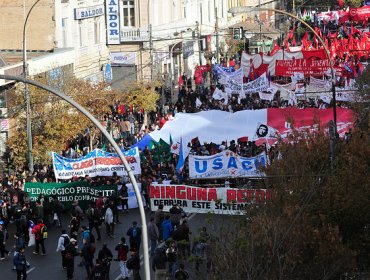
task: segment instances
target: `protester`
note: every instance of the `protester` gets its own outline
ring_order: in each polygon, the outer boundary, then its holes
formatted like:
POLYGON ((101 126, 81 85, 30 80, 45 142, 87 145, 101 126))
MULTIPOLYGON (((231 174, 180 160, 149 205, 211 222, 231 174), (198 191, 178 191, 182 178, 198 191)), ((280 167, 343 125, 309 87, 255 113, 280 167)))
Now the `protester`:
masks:
POLYGON ((27 278, 27 269, 29 269, 30 265, 28 261, 26 260, 24 248, 22 248, 19 252, 19 253, 14 256, 13 261, 13 265, 15 266, 17 274, 17 280, 22 280, 20 279, 26 280, 27 278))
POLYGON ((162 234, 162 224, 164 220, 164 217, 163 206, 161 203, 158 207, 158 208, 155 213, 155 219, 154 221, 158 228, 159 232, 159 240, 163 239, 162 234))
POLYGON ((47 237, 47 228, 42 219, 40 219, 39 221, 38 219, 37 225, 32 229, 32 233, 35 234, 35 243, 36 241, 35 248, 35 252, 34 250, 33 254, 39 254, 39 248, 41 245, 42 252, 42 256, 45 256, 46 254, 45 245, 44 243, 47 237))
POLYGON ((132 270, 133 274, 133 279, 136 280, 141 280, 140 271, 140 257, 138 251, 134 249, 135 250, 131 251, 131 256, 126 265, 128 269, 132 270))
POLYGON ((162 248, 157 248, 155 252, 154 259, 153 257, 152 264, 152 268, 155 273, 155 280, 166 280, 167 275, 166 266, 166 254, 164 249, 162 248))
POLYGON ((111 204, 110 203, 106 209, 104 220, 105 220, 106 230, 106 234, 110 237, 114 237, 114 226, 113 213, 113 209, 112 211, 113 205, 111 204))
POLYGON ((62 268, 66 268, 65 257, 65 249, 68 244, 69 246, 70 240, 70 238, 67 233, 66 235, 66 230, 63 229, 61 232, 61 236, 59 237, 57 247, 56 252, 61 252, 62 262, 62 268))
POLYGON ((126 240, 123 236, 121 239, 121 242, 115 247, 115 251, 117 251, 117 259, 119 262, 119 266, 121 274, 122 279, 124 280, 128 280, 128 271, 126 265, 127 259, 127 255, 129 251, 129 249, 126 243, 126 240))
POLYGON ((162 224, 162 229, 163 239, 165 242, 168 238, 172 238, 174 230, 174 229, 170 221, 170 215, 166 214, 165 217, 165 218, 162 224))
POLYGON ((169 275, 171 279, 173 279, 176 268, 177 258, 177 251, 176 242, 171 242, 169 248, 167 248, 166 253, 167 260, 168 266, 168 275, 169 275))
POLYGON ((159 233, 157 225, 154 222, 154 217, 152 217, 151 216, 150 221, 147 226, 148 238, 150 241, 151 250, 150 252, 151 256, 153 256, 156 248, 157 247, 157 243, 159 239, 159 233))
POLYGON ((0 224, 0 260, 4 260, 6 258, 4 257, 10 254, 10 252, 9 251, 5 249, 6 241, 6 236, 4 228, 4 226, 3 222, 1 223, 0 224))
POLYGON ((83 239, 83 244, 81 252, 82 260, 84 268, 85 267, 88 279, 91 279, 92 275, 92 270, 94 266, 93 264, 94 254, 94 250, 95 250, 93 245, 85 239, 83 239))
POLYGON ((113 255, 109 248, 107 247, 107 243, 104 243, 102 249, 99 251, 97 260, 100 260, 104 276, 103 280, 109 280, 110 266, 113 259, 113 255))
POLYGON ((127 232, 128 237, 129 235, 130 251, 131 251, 135 250, 139 252, 140 248, 142 232, 141 228, 137 226, 137 222, 135 220, 132 224, 132 227, 129 228, 127 232))
POLYGON ((95 229, 97 233, 97 240, 100 241, 101 239, 101 235, 99 227, 100 227, 102 221, 102 217, 101 210, 103 206, 99 206, 102 205, 103 205, 102 195, 100 196, 101 200, 101 203, 96 203, 100 205, 98 206, 100 207, 94 206, 96 205, 92 202, 86 212, 87 214, 89 224, 89 228, 92 233, 92 230, 95 229))
POLYGON ((72 238, 71 237, 70 242, 68 245, 66 245, 64 253, 65 265, 67 272, 67 280, 75 278, 74 277, 74 258, 79 255, 79 254, 76 247, 77 241, 76 239, 72 238))

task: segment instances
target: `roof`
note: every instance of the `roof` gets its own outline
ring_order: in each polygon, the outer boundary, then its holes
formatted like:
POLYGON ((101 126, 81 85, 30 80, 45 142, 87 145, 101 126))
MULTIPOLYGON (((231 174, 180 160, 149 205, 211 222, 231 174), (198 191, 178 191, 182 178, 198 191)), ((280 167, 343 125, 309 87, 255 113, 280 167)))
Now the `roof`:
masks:
POLYGON ((261 26, 261 30, 260 29, 260 25, 256 22, 247 22, 243 21, 245 22, 240 22, 233 25, 229 26, 229 28, 238 28, 242 27, 244 32, 258 33, 261 31, 264 37, 270 38, 273 39, 278 39, 282 33, 282 32, 278 30, 268 26, 269 25, 263 24, 261 26))
MULTIPOLYGON (((23 61, 23 52, 20 50, 0 50, 0 68, 2 67, 11 65, 16 64, 23 61)), ((49 53, 49 51, 28 51, 27 53, 27 57, 28 61, 30 59, 39 57, 49 53)))

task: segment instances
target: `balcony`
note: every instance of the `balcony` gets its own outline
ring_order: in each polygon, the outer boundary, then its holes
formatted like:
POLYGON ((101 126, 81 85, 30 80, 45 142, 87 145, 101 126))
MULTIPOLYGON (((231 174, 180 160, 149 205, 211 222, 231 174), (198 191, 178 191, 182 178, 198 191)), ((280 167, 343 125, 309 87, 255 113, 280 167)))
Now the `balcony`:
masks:
POLYGON ((121 36, 120 41, 123 42, 139 42, 148 41, 149 39, 149 37, 148 28, 143 28, 127 27, 123 27, 121 30, 121 36))

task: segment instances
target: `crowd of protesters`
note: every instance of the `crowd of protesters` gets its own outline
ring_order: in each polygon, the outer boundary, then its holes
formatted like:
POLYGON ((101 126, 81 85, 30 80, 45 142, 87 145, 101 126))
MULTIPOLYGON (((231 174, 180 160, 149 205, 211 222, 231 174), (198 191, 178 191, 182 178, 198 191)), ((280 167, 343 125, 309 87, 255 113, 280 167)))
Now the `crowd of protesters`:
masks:
MULTIPOLYGON (((34 245, 34 255, 47 256, 46 245, 49 230, 56 229, 60 231, 56 251, 61 253, 61 265, 66 271, 67 279, 74 279, 75 258, 79 259, 79 265, 85 268, 87 279, 109 279, 109 273, 112 261, 117 261, 122 279, 128 279, 130 270, 134 279, 140 279, 140 251, 142 239, 142 228, 134 221, 123 237, 116 232, 116 225, 120 223, 119 208, 124 213, 128 213, 128 190, 124 180, 116 174, 109 177, 96 177, 72 178, 71 181, 79 180, 88 182, 95 186, 110 184, 122 185, 118 193, 110 197, 99 196, 98 200, 90 205, 86 211, 82 211, 78 201, 74 201, 71 209, 65 209, 56 197, 46 198, 42 195, 33 203, 23 190, 25 182, 55 182, 52 166, 35 164, 33 173, 26 168, 2 175, 0 194, 0 261, 8 257, 12 248, 13 268, 17 273, 17 279, 26 279, 30 264, 25 255, 25 251, 30 245, 34 245), (109 249, 107 243, 100 241, 105 238, 115 239, 117 235, 119 242, 113 250, 109 249), (14 223, 14 235, 9 237, 9 226, 14 223), (63 224, 61 216, 67 214, 69 224, 63 224), (102 226, 106 229, 102 233, 102 226)), ((110 111, 100 117, 100 120, 122 149, 137 143, 147 134, 162 127, 179 112, 193 113, 205 110, 221 110, 231 112, 269 108, 279 108, 291 106, 287 100, 282 100, 278 91, 272 101, 260 100, 258 93, 249 95, 239 100, 235 95, 226 101, 213 99, 213 93, 217 85, 222 90, 216 81, 207 86, 193 84, 191 78, 184 75, 182 79, 187 85, 180 85, 177 98, 162 98, 155 111, 148 113, 149 124, 144 124, 144 110, 127 106, 117 99, 110 107, 110 111)), ((205 227, 200 230, 199 237, 191 238, 187 215, 178 205, 174 205, 166 214, 161 204, 149 220, 148 227, 148 235, 151 248, 151 267, 155 274, 155 279, 189 279, 189 274, 184 268, 191 255, 195 261, 195 269, 199 271, 201 263, 205 263, 207 271, 213 265, 206 260, 211 249, 207 244, 210 237, 205 227)), ((189 179, 187 164, 180 175, 176 172, 177 156, 170 153, 170 148, 157 146, 157 150, 146 148, 140 152, 142 174, 138 178, 142 185, 142 192, 146 205, 150 205, 148 192, 151 183, 185 184, 202 186, 205 182, 189 179)), ((212 155, 228 149, 244 157, 252 157, 266 151, 272 161, 280 155, 275 147, 266 148, 265 144, 258 146, 256 142, 237 139, 228 143, 200 143, 197 138, 192 140, 190 153, 197 155, 212 155)), ((113 151, 112 147, 100 136, 91 143, 91 132, 89 127, 68 142, 66 149, 60 153, 66 157, 78 157, 87 153, 93 148, 99 148, 109 151, 113 151)), ((347 37, 350 26, 331 21, 326 23, 315 20, 309 24, 322 30, 324 36, 328 36, 328 32, 338 32, 339 36, 347 37)), ((248 179, 222 180, 207 181, 207 186, 254 187, 248 179)), ((313 99, 299 100, 294 106, 301 108, 325 108, 333 106, 313 99)), ((338 101, 337 106, 348 107, 347 103, 338 101)), ((233 58, 232 65, 241 63, 233 58)), ((363 28, 367 27, 368 23, 363 23, 363 28)), ((225 59, 223 67, 228 65, 225 59)))

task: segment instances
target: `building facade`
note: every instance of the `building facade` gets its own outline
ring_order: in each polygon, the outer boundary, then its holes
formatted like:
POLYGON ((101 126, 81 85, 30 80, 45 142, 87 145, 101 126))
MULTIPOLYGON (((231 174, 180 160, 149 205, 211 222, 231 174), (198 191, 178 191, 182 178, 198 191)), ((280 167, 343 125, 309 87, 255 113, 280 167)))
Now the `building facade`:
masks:
POLYGON ((131 80, 153 80, 157 79, 176 82, 180 74, 184 73, 190 76, 194 73, 194 69, 197 65, 206 63, 204 55, 206 48, 206 37, 212 36, 215 43, 217 30, 222 28, 227 22, 227 14, 228 4, 227 0, 155 0, 145 1, 133 0, 129 1, 117 0, 106 1, 107 41, 110 53, 110 58, 113 68, 113 86, 120 87, 131 80))

